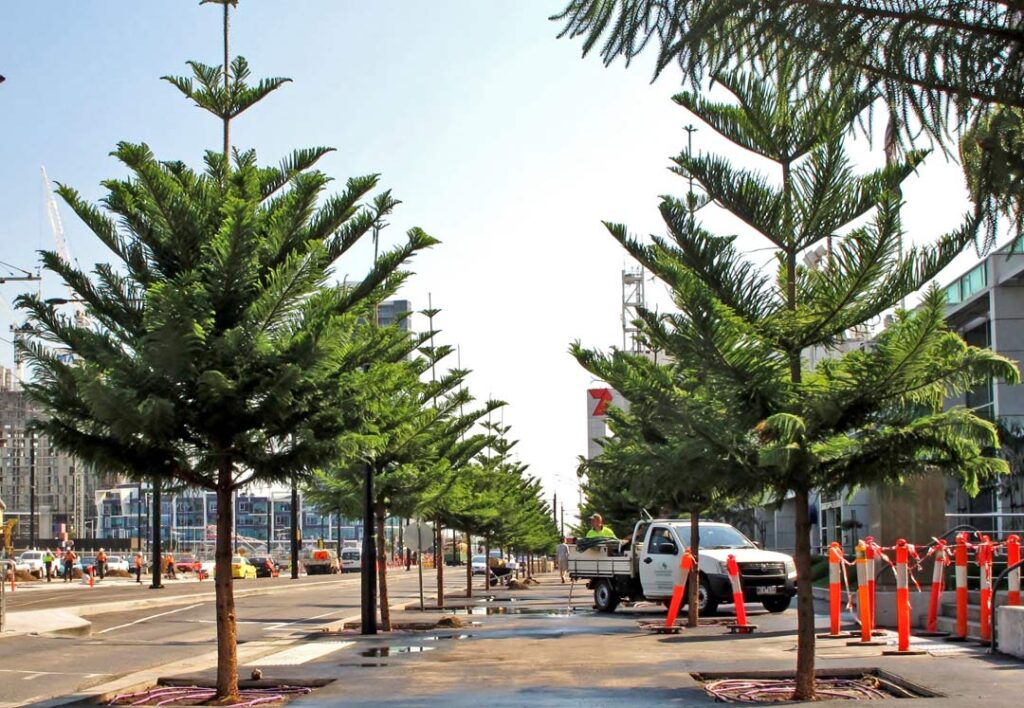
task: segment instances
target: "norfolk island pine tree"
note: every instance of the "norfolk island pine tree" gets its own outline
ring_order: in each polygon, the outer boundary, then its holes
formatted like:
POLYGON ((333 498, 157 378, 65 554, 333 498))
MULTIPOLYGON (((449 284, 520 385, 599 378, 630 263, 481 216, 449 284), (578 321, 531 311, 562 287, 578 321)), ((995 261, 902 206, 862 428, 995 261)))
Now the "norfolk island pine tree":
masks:
POLYGON ((361 203, 379 183, 376 175, 350 179, 341 193, 325 196, 329 178, 314 167, 329 148, 298 149, 277 167, 258 167, 255 152, 231 150, 230 121, 287 81, 278 77, 250 85, 247 61, 228 55, 229 0, 224 3, 224 66, 190 63, 194 77, 168 79, 199 106, 221 119, 223 151, 206 153, 200 173, 179 161, 158 161, 147 146, 121 142, 114 154, 129 170, 129 178, 104 182, 108 192, 100 208, 84 201, 72 188, 61 186, 58 193, 110 251, 117 265, 97 264, 92 277, 48 252, 43 265, 64 279, 82 301, 95 326, 84 327, 61 316, 50 305, 31 295, 18 299, 48 343, 60 345, 76 355, 74 364, 65 364, 43 345, 29 342, 24 349, 37 378, 25 388, 51 415, 44 428, 61 447, 103 468, 139 469, 151 465, 167 477, 218 494, 216 595, 218 652, 217 698, 230 701, 238 692, 234 601, 230 579, 232 491, 256 481, 273 482, 301 475, 336 456, 341 433, 339 378, 374 361, 375 343, 358 339, 359 326, 377 302, 396 290, 407 275, 400 269, 417 252, 436 242, 418 228, 410 230, 405 244, 384 254, 368 275, 355 286, 329 285, 337 260, 397 204, 386 192, 367 207, 361 203))
MULTIPOLYGON (((912 248, 901 257, 898 187, 924 156, 918 152, 864 177, 854 177, 843 148, 843 133, 875 97, 838 81, 825 89, 808 88, 783 60, 753 65, 753 71, 725 70, 714 76, 735 98, 732 103, 714 103, 687 92, 675 99, 726 138, 776 165, 782 176, 777 185, 754 171, 736 169, 722 158, 682 154, 675 159, 677 173, 698 181, 710 198, 770 241, 777 253, 778 271, 774 282, 748 263, 729 238, 705 232, 683 202, 665 197, 660 209, 668 231, 648 246, 630 237, 623 226, 608 223, 609 230, 639 262, 670 287, 678 313, 665 315, 640 310, 643 335, 684 369, 674 407, 708 443, 728 449, 733 460, 762 474, 764 485, 780 501, 788 491, 795 494, 798 577, 809 578, 808 496, 811 488, 835 488, 902 479, 935 468, 958 474, 968 488, 976 488, 978 478, 1006 471, 1005 462, 985 455, 996 443, 993 425, 962 409, 942 411, 943 398, 992 376, 1017 382, 1017 369, 1006 359, 968 345, 944 327, 942 294, 932 289, 915 312, 898 312, 896 322, 876 339, 874 348, 826 361, 814 371, 805 370, 800 354, 811 345, 834 345, 844 332, 892 308, 927 284, 973 239, 976 224, 972 219, 931 245, 912 248), (798 267, 798 255, 822 242, 832 243, 831 256, 819 270, 798 267), (866 225, 849 227, 850 222, 870 215, 866 225)), ((809 583, 798 583, 797 699, 813 698, 813 611, 809 583)))

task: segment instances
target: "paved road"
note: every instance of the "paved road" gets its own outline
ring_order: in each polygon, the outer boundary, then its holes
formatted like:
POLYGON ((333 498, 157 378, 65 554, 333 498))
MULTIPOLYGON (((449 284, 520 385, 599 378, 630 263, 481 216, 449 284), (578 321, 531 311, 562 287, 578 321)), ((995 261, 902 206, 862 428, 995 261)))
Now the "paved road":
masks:
MULTIPOLYGON (((121 599, 150 599, 156 592, 195 593, 195 601, 188 604, 84 616, 93 622, 93 636, 86 638, 67 638, 28 636, 0 640, 0 707, 22 705, 54 695, 68 693, 111 680, 124 674, 198 656, 215 650, 214 604, 212 583, 182 583, 170 590, 154 591, 129 586, 97 588, 90 593, 68 589, 27 591, 17 599, 24 604, 13 609, 37 609, 83 603, 83 598, 107 603, 121 599)), ((237 598, 239 646, 257 642, 287 642, 324 624, 359 614, 359 575, 329 577, 264 579, 236 583, 236 589, 248 589, 262 583, 266 588, 281 587, 282 591, 237 598)), ((417 573, 398 570, 388 576, 392 604, 418 599, 417 573)), ((463 575, 445 575, 452 590, 465 581, 463 575)), ((436 585, 435 576, 430 572, 424 574, 427 592, 436 585)))

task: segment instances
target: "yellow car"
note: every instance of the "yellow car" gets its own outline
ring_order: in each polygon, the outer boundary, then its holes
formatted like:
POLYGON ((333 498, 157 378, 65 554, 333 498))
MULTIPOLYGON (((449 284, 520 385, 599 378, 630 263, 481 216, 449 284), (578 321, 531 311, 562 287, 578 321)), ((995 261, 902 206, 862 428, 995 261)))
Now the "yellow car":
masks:
POLYGON ((256 567, 253 565, 243 556, 236 555, 232 557, 231 566, 231 577, 237 579, 256 579, 257 575, 256 567))

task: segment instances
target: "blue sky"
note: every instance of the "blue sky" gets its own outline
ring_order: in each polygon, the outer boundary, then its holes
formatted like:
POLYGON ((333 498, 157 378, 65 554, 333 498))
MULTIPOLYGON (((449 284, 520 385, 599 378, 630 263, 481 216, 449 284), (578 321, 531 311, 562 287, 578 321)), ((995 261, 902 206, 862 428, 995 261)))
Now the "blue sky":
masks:
MULTIPOLYGON (((274 163, 296 146, 327 145, 339 149, 321 164, 337 180, 375 171, 402 202, 382 239, 393 244, 409 226, 420 226, 443 242, 413 265, 417 274, 402 293, 420 310, 432 294, 443 342, 459 346, 476 396, 502 398, 521 460, 565 501, 576 503, 575 457, 586 450, 585 392, 590 379, 565 352, 571 340, 602 348, 621 343, 620 273, 627 259, 602 228, 601 219, 624 222, 640 234, 658 231, 657 195, 686 189, 667 169, 668 158, 686 146, 682 127, 694 119, 668 99, 679 87, 672 73, 651 85, 648 64, 606 69, 593 57, 581 61, 579 42, 555 39, 559 27, 545 18, 561 9, 559 0, 392 2, 243 0, 232 21, 232 53, 247 56, 255 76, 287 76, 294 80, 233 123, 233 144, 257 149, 262 161, 274 163)), ((52 248, 39 168, 95 200, 102 195, 101 180, 124 173, 108 154, 119 140, 147 142, 159 157, 198 164, 203 150, 219 146, 219 124, 157 77, 185 73, 188 58, 216 64, 220 56, 220 8, 191 0, 63 2, 41 0, 7 5, 0 33, 0 126, 0 260, 29 268, 40 248, 52 248)), ((935 155, 905 188, 911 239, 929 237, 953 228, 966 205, 958 167, 935 155)), ((96 240, 62 207, 69 250, 84 267, 107 258, 96 240)), ((367 242, 339 264, 339 276, 364 274, 373 253, 367 242)), ((705 128, 694 135, 694 149, 728 149, 705 128)), ((862 140, 857 149, 866 166, 875 167, 883 157, 862 140)), ((2 302, 9 304, 22 287, 0 284, 2 302)), ((43 291, 61 296, 60 283, 44 277, 43 291)), ((3 332, 17 317, 0 304, 3 332)), ((11 346, 2 342, 0 364, 11 366, 11 346)), ((736 229, 722 215, 708 214, 711 224, 736 229)), ((648 298, 664 302, 662 290, 651 284, 648 298)), ((968 253, 955 268, 965 268, 974 255, 968 253)))

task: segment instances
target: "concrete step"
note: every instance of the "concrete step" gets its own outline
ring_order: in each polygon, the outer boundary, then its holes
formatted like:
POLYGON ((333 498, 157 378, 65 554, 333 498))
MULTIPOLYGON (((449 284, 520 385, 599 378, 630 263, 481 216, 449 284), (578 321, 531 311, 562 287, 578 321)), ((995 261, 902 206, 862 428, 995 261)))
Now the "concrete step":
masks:
MULTIPOLYGON (((956 622, 955 618, 941 616, 937 618, 937 630, 947 632, 954 636, 956 632, 956 622)), ((981 635, 980 626, 980 622, 969 619, 967 633, 969 639, 979 640, 981 635)))
MULTIPOLYGON (((957 615, 957 611, 955 603, 944 603, 940 605, 939 616, 955 619, 957 615)), ((969 604, 967 610, 968 620, 974 622, 980 622, 980 604, 969 604)))

